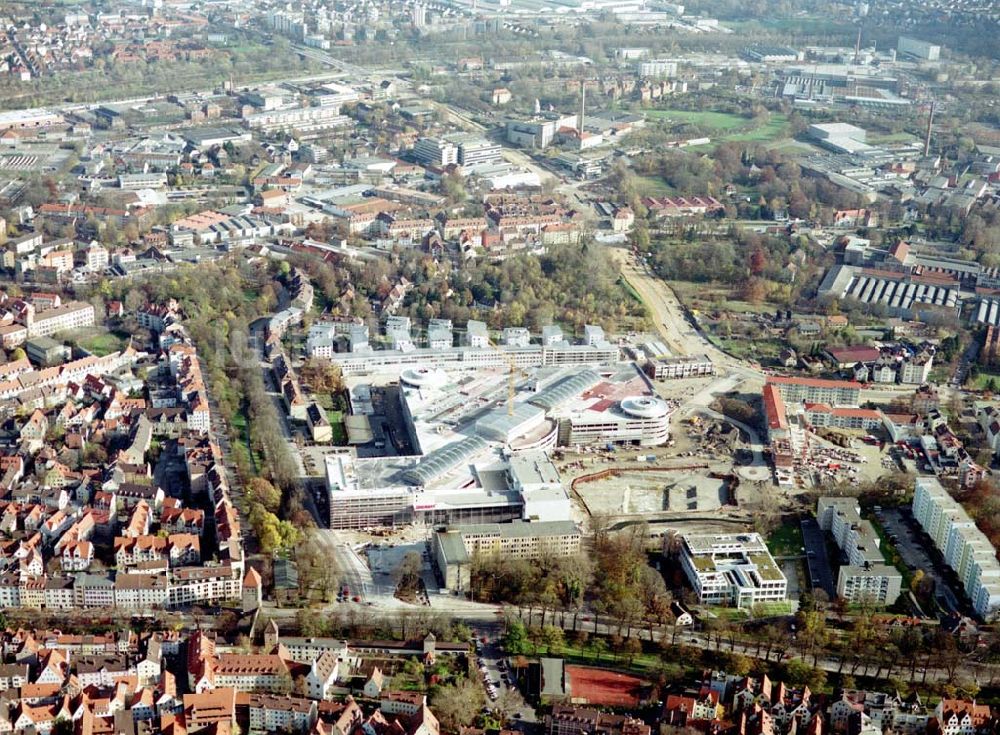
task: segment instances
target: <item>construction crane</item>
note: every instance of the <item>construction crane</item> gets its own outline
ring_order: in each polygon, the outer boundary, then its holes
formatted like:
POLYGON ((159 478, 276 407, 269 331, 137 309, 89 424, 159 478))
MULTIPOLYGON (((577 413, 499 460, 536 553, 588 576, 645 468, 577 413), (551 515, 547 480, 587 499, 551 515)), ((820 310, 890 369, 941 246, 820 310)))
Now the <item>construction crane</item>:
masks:
POLYGON ((488 346, 503 356, 506 360, 508 364, 508 379, 507 412, 509 416, 513 416, 514 412, 514 400, 516 392, 516 375, 525 373, 517 367, 514 357, 506 352, 498 345, 489 340, 488 346))

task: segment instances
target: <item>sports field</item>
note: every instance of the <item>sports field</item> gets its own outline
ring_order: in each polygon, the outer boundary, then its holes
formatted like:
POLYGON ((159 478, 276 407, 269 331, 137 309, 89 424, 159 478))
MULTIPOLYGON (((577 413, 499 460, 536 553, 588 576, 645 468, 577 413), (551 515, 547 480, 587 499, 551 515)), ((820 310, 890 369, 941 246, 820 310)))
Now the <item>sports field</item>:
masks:
POLYGON ((637 707, 641 700, 641 695, 645 682, 639 678, 616 672, 574 665, 566 665, 565 671, 570 684, 570 695, 574 701, 584 701, 588 704, 595 705, 637 707))

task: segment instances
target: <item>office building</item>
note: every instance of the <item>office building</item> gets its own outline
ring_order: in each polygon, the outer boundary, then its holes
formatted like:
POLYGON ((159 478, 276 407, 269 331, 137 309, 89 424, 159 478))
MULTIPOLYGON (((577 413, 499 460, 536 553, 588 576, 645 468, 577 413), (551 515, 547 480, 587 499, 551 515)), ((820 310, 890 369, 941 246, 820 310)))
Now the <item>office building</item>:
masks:
POLYGON ((440 168, 458 164, 458 146, 444 138, 424 137, 417 140, 412 151, 413 157, 422 164, 440 168))
POLYGON ((900 55, 920 60, 932 61, 936 61, 940 59, 941 46, 910 37, 900 36, 897 43, 897 51, 900 55))
POLYGON ((707 355, 695 355, 679 357, 662 357, 648 359, 644 366, 645 373, 655 380, 680 379, 694 377, 710 376, 715 372, 713 363, 707 355))
POLYGON ((445 136, 445 140, 457 146, 457 162, 465 168, 473 168, 479 166, 489 166, 502 163, 501 146, 497 143, 479 135, 464 133, 459 133, 445 136))
POLYGON ((581 532, 572 521, 556 521, 552 522, 517 522, 506 524, 490 524, 458 526, 437 531, 432 538, 432 553, 448 590, 463 591, 469 588, 471 568, 474 557, 502 557, 510 559, 531 560, 554 556, 569 556, 579 553, 581 546, 581 532))
POLYGON ((687 535, 682 537, 681 554, 682 567, 697 596, 700 603, 748 608, 758 603, 783 601, 786 597, 787 581, 768 550, 761 536, 755 533, 725 535, 687 535))

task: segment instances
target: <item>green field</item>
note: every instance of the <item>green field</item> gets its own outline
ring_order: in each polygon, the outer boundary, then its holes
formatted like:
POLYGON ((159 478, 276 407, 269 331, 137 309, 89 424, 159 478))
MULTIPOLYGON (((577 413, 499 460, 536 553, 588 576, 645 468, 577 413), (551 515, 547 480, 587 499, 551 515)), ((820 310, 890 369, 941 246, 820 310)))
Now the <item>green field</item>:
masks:
POLYGON ((103 331, 89 331, 72 335, 69 340, 82 349, 94 355, 102 357, 122 349, 127 345, 127 338, 111 332, 103 331))
POLYGON ((784 524, 768 537, 766 543, 773 556, 790 556, 802 554, 803 542, 801 528, 797 522, 784 524))
POLYGON ((677 192, 662 179, 657 176, 635 176, 635 182, 637 191, 644 196, 674 196, 677 192))
POLYGON ((788 122, 787 116, 781 113, 772 113, 765 124, 747 132, 722 137, 722 142, 763 142, 775 140, 784 136, 788 122))
POLYGON ((967 390, 980 391, 984 391, 988 389, 988 384, 992 381, 996 389, 1000 391, 1000 373, 996 372, 991 372, 984 370, 980 370, 976 376, 966 381, 965 387, 967 390))
POLYGON ((327 410, 327 417, 330 422, 332 431, 332 444, 340 446, 346 445, 348 440, 346 428, 344 421, 344 413, 341 411, 327 410))
POLYGON ((784 139, 787 133, 788 123, 787 116, 782 113, 771 113, 766 123, 752 129, 724 134, 717 138, 713 138, 711 143, 699 146, 694 146, 684 149, 693 152, 702 152, 709 151, 719 144, 727 142, 744 142, 769 143, 784 139))
POLYGON ((751 120, 737 114, 723 112, 679 110, 669 109, 667 110, 649 110, 645 112, 647 118, 654 120, 666 119, 674 122, 690 124, 714 130, 730 130, 748 124, 751 120))

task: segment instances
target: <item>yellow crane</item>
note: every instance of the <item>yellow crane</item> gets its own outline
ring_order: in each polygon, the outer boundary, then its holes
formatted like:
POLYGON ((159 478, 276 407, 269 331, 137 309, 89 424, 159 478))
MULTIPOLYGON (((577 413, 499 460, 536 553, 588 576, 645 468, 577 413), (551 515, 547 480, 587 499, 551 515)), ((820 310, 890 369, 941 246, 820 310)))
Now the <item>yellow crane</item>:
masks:
POLYGON ((507 411, 509 416, 513 416, 514 410, 514 400, 516 392, 516 374, 524 374, 517 366, 513 355, 508 354, 498 345, 491 341, 488 342, 489 347, 502 355, 508 361, 508 384, 507 411))

